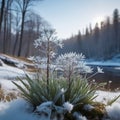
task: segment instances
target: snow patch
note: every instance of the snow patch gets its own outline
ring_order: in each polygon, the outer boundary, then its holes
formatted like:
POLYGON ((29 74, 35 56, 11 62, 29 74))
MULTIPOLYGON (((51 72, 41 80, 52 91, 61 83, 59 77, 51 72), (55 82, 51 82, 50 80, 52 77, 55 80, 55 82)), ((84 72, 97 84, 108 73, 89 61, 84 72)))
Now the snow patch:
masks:
POLYGON ((27 108, 28 104, 22 99, 18 99, 13 101, 12 101, 8 103, 9 102, 6 103, 0 102, 0 120, 39 120, 37 116, 36 116, 32 113, 27 111, 27 108))
MULTIPOLYGON (((98 95, 95 99, 95 101, 100 102, 106 104, 107 104, 107 102, 111 100, 120 95, 120 92, 114 92, 102 91, 98 90, 100 91, 96 91, 96 95, 98 95)), ((119 97, 116 101, 116 102, 120 104, 120 99, 119 97)))
POLYGON ((120 120, 120 103, 114 103, 110 106, 107 106, 106 109, 107 112, 109 117, 110 117, 111 120, 120 120))
POLYGON ((70 113, 72 110, 74 106, 70 103, 69 102, 65 102, 63 105, 64 108, 70 113))
POLYGON ((24 76, 25 76, 25 72, 22 70, 21 69, 10 66, 9 66, 5 64, 2 65, 4 66, 0 66, 0 78, 3 79, 1 78, 8 79, 13 79, 17 77, 18 75, 18 77, 22 76, 20 77, 24 76))
POLYGON ((87 118, 86 117, 81 115, 81 113, 75 112, 74 111, 73 115, 76 120, 87 120, 87 118))

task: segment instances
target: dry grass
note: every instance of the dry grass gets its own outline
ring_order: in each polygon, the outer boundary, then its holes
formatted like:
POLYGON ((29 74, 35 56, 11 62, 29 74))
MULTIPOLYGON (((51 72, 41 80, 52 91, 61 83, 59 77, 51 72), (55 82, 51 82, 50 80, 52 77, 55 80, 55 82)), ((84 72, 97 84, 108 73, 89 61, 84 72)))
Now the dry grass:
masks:
POLYGON ((6 54, 2 54, 1 52, 0 56, 1 55, 7 58, 7 57, 13 59, 20 60, 24 62, 33 64, 34 63, 30 60, 24 57, 19 57, 6 54))
POLYGON ((28 63, 32 64, 34 63, 30 60, 24 57, 15 57, 17 56, 13 57, 19 60, 21 60, 28 63))
POLYGON ((14 100, 12 99, 17 99, 17 94, 14 92, 10 92, 6 93, 4 89, 3 89, 1 85, 0 86, 0 101, 8 102, 14 100))
MULTIPOLYGON (((27 67, 23 68, 19 68, 22 69, 29 72, 36 72, 37 70, 34 65, 33 61, 30 60, 24 57, 19 57, 5 54, 0 54, 2 56, 9 59, 18 61, 19 63, 19 61, 25 65, 27 67)), ((17 63, 11 62, 8 61, 6 64, 13 67, 17 67, 16 66, 15 64, 17 63)), ((4 61, 4 60, 3 59, 3 61, 4 61)))

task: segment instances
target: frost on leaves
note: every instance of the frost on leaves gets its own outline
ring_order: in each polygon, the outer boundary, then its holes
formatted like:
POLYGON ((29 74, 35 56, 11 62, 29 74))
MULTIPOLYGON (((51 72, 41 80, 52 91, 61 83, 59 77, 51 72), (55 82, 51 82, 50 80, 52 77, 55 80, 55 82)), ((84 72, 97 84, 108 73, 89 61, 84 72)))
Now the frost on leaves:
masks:
POLYGON ((69 102, 65 102, 63 105, 64 108, 70 113, 73 109, 74 106, 70 103, 69 102))
POLYGON ((69 74, 82 73, 91 73, 92 71, 92 69, 88 66, 86 65, 85 61, 85 57, 82 53, 80 54, 75 53, 71 52, 72 53, 66 53, 59 56, 58 57, 56 60, 57 70, 58 68, 63 71, 65 71, 63 72, 67 75, 69 74))

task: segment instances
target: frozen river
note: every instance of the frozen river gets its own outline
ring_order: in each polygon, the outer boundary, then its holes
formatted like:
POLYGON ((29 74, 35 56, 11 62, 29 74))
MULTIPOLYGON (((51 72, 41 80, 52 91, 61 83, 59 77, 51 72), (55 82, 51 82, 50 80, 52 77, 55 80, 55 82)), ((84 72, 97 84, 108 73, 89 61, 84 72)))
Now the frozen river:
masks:
MULTIPOLYGON (((111 83, 110 86, 110 88, 113 90, 119 88, 120 88, 120 67, 118 66, 98 66, 103 69, 104 73, 102 74, 98 74, 91 78, 91 79, 95 79, 97 83, 98 82, 99 83, 100 82, 104 82, 111 83)), ((96 71, 96 65, 91 65, 91 67, 93 67, 95 71, 94 72, 96 71)), ((105 86, 108 87, 109 87, 109 86, 105 86)))

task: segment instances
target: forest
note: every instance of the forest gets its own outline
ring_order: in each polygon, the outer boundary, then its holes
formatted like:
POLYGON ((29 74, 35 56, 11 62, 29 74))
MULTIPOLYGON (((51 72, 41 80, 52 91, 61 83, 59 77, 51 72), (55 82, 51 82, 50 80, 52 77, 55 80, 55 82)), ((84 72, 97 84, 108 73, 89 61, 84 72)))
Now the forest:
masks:
POLYGON ((83 53, 88 58, 92 58, 100 60, 100 59, 104 59, 104 60, 112 58, 115 55, 120 53, 120 17, 118 9, 115 9, 113 12, 113 16, 110 16, 106 17, 104 21, 101 21, 100 27, 98 23, 97 22, 94 28, 92 28, 91 24, 85 29, 83 34, 81 34, 81 30, 80 32, 79 30, 77 35, 71 35, 73 36, 69 38, 65 40, 64 41, 64 48, 59 50, 59 53, 74 52, 79 53, 83 53))
POLYGON ((47 24, 47 22, 38 14, 34 12, 33 8, 36 4, 40 4, 41 2, 41 0, 0 0, 0 52, 3 53, 18 56, 28 56, 33 54, 34 52, 34 50, 33 41, 39 37, 40 36, 41 26, 43 24, 47 24))
MULTIPOLYGON (((66 39, 58 39, 59 36, 55 33, 59 31, 54 20, 53 21, 53 25, 55 25, 56 31, 49 22, 44 19, 51 21, 46 17, 49 16, 58 18, 57 22, 62 29, 63 33, 69 35, 63 30, 68 27, 74 31, 72 24, 77 22, 74 15, 78 13, 73 14, 73 6, 77 10, 83 11, 88 4, 93 10, 100 17, 100 13, 95 11, 95 7, 100 4, 94 0, 90 1, 80 0, 43 0, 0 0, 0 120, 120 120, 120 60, 111 59, 111 62, 109 59, 117 55, 120 59, 120 17, 118 9, 114 9, 112 16, 106 17, 100 24, 96 23, 94 28, 91 23, 82 33, 75 25, 75 28, 78 32, 78 34, 74 34, 66 39), (62 21, 57 16, 58 14, 62 20, 66 16, 68 23, 70 19, 66 14, 70 14, 74 19, 69 26, 61 25, 62 21), (35 7, 41 11, 41 7, 45 8, 43 13, 47 15, 43 18, 41 12, 36 12, 35 7), (41 5, 42 1, 47 3, 41 5), (61 16, 60 14, 60 10, 63 10, 61 16), (50 10, 52 12, 46 12, 50 10), (67 11, 67 13, 63 12, 67 11)), ((114 1, 109 0, 108 2, 113 6, 114 1)), ((101 0, 104 7, 108 9, 104 2, 101 0)), ((83 13, 78 16, 81 20, 83 13)), ((64 19, 63 23, 67 24, 64 19)), ((102 10, 101 5, 99 10, 102 10)), ((64 34, 61 35, 64 37, 64 34)))
MULTIPOLYGON (((48 22, 43 19, 40 15, 35 12, 34 13, 33 7, 37 4, 41 4, 42 0, 0 0, 0 52, 3 53, 18 56, 24 56, 26 57, 34 54, 35 52, 34 46, 33 44, 34 40, 38 39, 39 38, 42 31, 42 28, 41 30, 43 24, 48 24, 48 22)), ((104 21, 101 21, 101 24, 96 23, 95 27, 92 27, 91 23, 81 34, 81 31, 79 30, 77 35, 73 35, 70 38, 63 40, 64 45, 63 49, 59 49, 58 52, 59 54, 69 52, 83 53, 87 58, 102 59, 109 59, 120 52, 120 19, 119 10, 115 9, 112 16, 109 16, 104 19, 104 21)))

